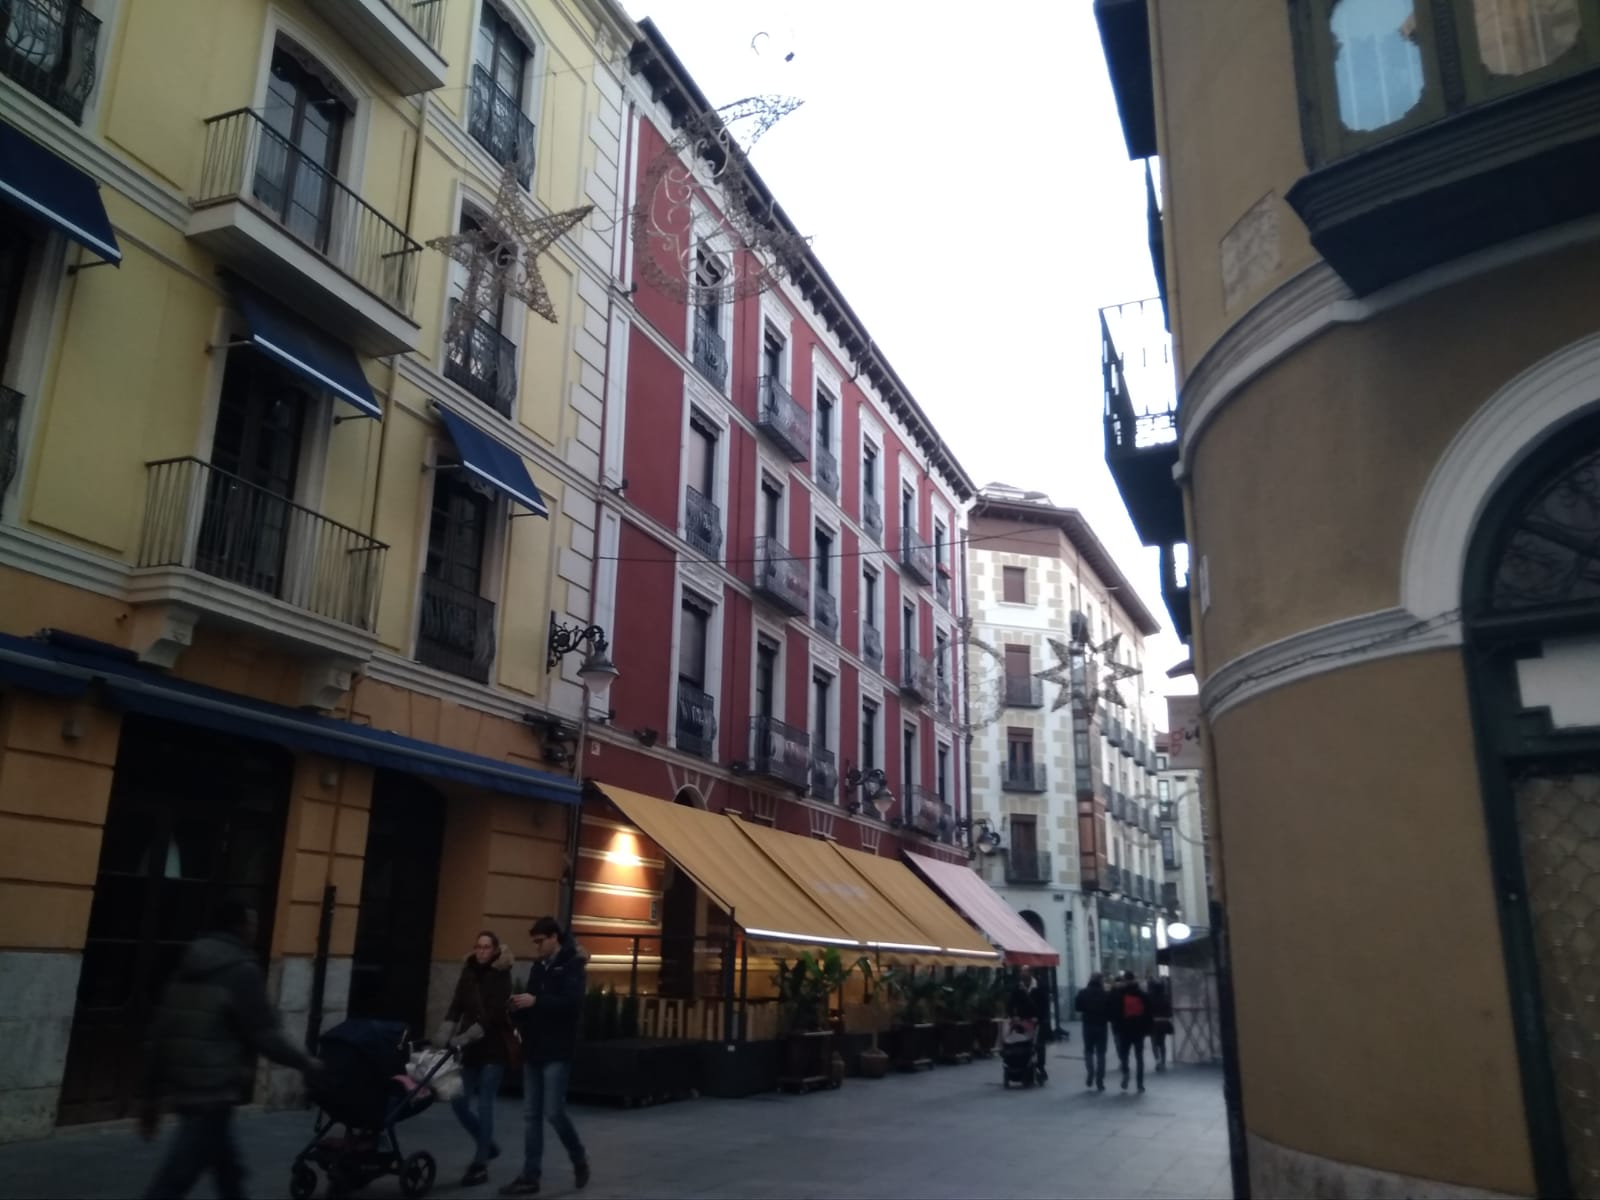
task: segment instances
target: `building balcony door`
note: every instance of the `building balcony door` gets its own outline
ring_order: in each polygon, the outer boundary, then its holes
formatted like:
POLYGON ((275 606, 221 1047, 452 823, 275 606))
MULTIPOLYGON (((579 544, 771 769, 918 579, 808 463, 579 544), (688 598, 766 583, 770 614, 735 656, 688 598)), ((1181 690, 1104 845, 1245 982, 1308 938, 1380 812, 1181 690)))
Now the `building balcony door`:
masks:
POLYGON ((270 745, 203 732, 188 726, 130 716, 124 718, 105 824, 58 1114, 60 1124, 118 1119, 136 1112, 144 1038, 163 989, 189 943, 208 929, 220 901, 231 898, 255 907, 259 920, 259 951, 264 961, 270 941, 292 772, 292 756, 270 745))

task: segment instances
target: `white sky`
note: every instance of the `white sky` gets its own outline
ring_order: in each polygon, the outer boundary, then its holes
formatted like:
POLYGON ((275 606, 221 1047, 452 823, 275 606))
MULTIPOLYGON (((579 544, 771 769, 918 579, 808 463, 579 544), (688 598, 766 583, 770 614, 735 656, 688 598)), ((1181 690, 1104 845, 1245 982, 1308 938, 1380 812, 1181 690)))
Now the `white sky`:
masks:
MULTIPOLYGON (((784 94, 805 101, 756 144, 752 160, 890 361, 977 485, 997 480, 1049 493, 1055 503, 1080 508, 1165 627, 1156 550, 1141 547, 1104 461, 1098 308, 1154 295, 1142 164, 1128 161, 1089 0, 1025 0, 1005 6, 1005 21, 941 20, 937 7, 890 0, 623 0, 632 16, 652 18, 713 105, 755 94, 784 94)), ((1164 677, 1183 654, 1177 639, 1167 631, 1148 643, 1149 688, 1160 695, 1193 690, 1192 681, 1164 677)))

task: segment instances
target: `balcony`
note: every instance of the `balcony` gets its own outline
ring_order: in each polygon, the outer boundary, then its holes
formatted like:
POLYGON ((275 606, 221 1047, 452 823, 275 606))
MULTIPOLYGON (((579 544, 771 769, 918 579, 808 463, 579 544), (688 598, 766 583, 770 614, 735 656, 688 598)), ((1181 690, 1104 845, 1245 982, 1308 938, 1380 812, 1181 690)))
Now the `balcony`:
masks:
POLYGON ((936 709, 939 714, 947 718, 951 717, 953 713, 953 688, 949 678, 936 670, 936 709))
POLYGON ((692 361, 695 368, 706 380, 720 390, 725 386, 727 371, 726 344, 714 321, 702 310, 696 310, 693 329, 692 350, 692 361))
POLYGON ((1105 870, 1105 890, 1112 892, 1122 892, 1124 885, 1124 873, 1121 867, 1114 865, 1108 865, 1105 870))
POLYGON ((1021 884, 1044 885, 1053 883, 1054 878, 1050 853, 1007 850, 1005 874, 1007 884, 1021 884))
POLYGON ((903 570, 918 582, 926 585, 931 583, 934 577, 934 561, 932 548, 921 542, 920 538, 913 529, 902 528, 900 564, 903 570))
POLYGON ((836 643, 839 636, 839 612, 837 598, 830 592, 819 587, 814 590, 813 603, 813 627, 836 643))
POLYGON ((814 450, 813 479, 819 491, 830 500, 837 502, 840 494, 840 477, 837 459, 831 450, 819 441, 814 450))
POLYGON ((908 815, 908 824, 917 831, 931 838, 938 838, 946 831, 951 815, 951 807, 933 791, 921 785, 914 784, 907 786, 905 808, 908 815))
POLYGON ((462 589, 424 574, 416 652, 417 662, 481 683, 488 682, 495 651, 495 604, 476 593, 462 589))
POLYGON ((810 607, 810 574, 809 565, 791 555, 786 547, 774 537, 757 537, 755 544, 755 587, 756 593, 790 616, 805 616, 810 607))
POLYGON ((861 521, 864 533, 875 542, 881 545, 883 540, 884 528, 881 502, 873 495, 864 495, 862 502, 861 521))
POLYGON ((810 785, 810 794, 813 798, 829 803, 837 803, 839 794, 839 779, 834 752, 819 745, 813 745, 811 752, 810 785))
POLYGON ((949 575, 941 570, 936 570, 935 581, 935 595, 937 603, 947 611, 952 611, 952 581, 949 575))
POLYGON ((861 634, 862 656, 867 663, 882 672, 884 653, 882 632, 875 625, 863 625, 861 634))
POLYGON ((760 396, 757 426, 793 462, 806 461, 810 434, 810 419, 805 409, 795 402, 789 392, 773 376, 761 376, 759 383, 760 396))
POLYGON ((722 537, 720 509, 716 504, 692 487, 685 489, 685 540, 695 549, 709 559, 716 561, 720 560, 722 537))
POLYGON ((1029 762, 1009 762, 1005 764, 1001 783, 1003 792, 1041 793, 1047 790, 1047 780, 1045 765, 1029 762))
POLYGON ((769 716, 756 715, 750 718, 750 766, 753 774, 781 782, 802 793, 810 787, 811 749, 807 732, 769 716))
POLYGON ((1043 680, 1033 676, 1020 676, 1008 674, 1005 678, 1005 702, 1007 707, 1018 708, 1042 708, 1044 703, 1043 680))
POLYGON ((241 109, 207 119, 203 162, 187 235, 266 291, 293 298, 295 308, 311 322, 369 355, 384 356, 417 349, 421 329, 411 319, 421 246, 272 128, 255 111, 241 109))
POLYGON ((195 457, 148 462, 145 510, 129 599, 136 606, 161 606, 210 615, 225 624, 252 628, 282 643, 359 661, 369 657, 375 645, 376 610, 387 546, 362 533, 195 457))
POLYGON ((440 52, 445 0, 324 0, 318 7, 319 14, 355 45, 401 95, 414 95, 444 87, 448 67, 440 52))
POLYGON ((1180 915, 1180 908, 1178 894, 1178 884, 1174 881, 1164 881, 1161 885, 1161 906, 1170 918, 1175 918, 1180 915))
POLYGON ((714 757, 717 730, 714 699, 704 691, 680 680, 678 684, 675 733, 677 749, 707 759, 714 757))
POLYGON ((1133 731, 1125 727, 1123 731, 1120 748, 1123 754, 1131 760, 1137 760, 1137 741, 1133 731))
POLYGON ((516 371, 516 346, 492 325, 480 319, 474 319, 460 339, 447 347, 444 376, 462 387, 483 403, 503 416, 510 418, 517 390, 516 371))
POLYGON ((96 82, 98 43, 101 21, 86 9, 67 0, 5 0, 0 5, 0 73, 80 125, 84 110, 96 82))
POLYGON ((536 130, 517 99, 498 85, 484 67, 475 64, 472 72, 468 129, 470 134, 501 167, 515 165, 518 180, 524 189, 530 189, 536 154, 536 130))
POLYGON ((902 665, 900 685, 902 693, 918 700, 925 701, 934 696, 934 675, 932 665, 928 659, 909 650, 903 648, 901 653, 902 665))

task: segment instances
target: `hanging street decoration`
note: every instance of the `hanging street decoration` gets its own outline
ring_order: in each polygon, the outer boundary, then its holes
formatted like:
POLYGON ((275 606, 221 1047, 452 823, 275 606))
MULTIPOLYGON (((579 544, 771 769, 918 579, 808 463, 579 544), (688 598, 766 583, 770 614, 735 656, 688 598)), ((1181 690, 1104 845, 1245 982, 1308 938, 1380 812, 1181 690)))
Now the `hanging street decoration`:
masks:
POLYGON ((476 225, 464 231, 432 239, 426 244, 467 268, 462 297, 455 303, 446 331, 446 342, 455 343, 465 336, 477 320, 492 321, 504 299, 518 300, 553 324, 557 319, 555 308, 538 268, 538 258, 563 235, 583 221, 593 210, 593 204, 541 216, 531 210, 517 177, 515 160, 505 166, 492 212, 483 216, 476 225))
POLYGON ((1003 720, 1007 705, 1004 660, 998 649, 976 635, 973 617, 961 617, 958 624, 961 645, 964 649, 966 712, 964 723, 958 722, 958 731, 969 736, 980 730, 1003 720))

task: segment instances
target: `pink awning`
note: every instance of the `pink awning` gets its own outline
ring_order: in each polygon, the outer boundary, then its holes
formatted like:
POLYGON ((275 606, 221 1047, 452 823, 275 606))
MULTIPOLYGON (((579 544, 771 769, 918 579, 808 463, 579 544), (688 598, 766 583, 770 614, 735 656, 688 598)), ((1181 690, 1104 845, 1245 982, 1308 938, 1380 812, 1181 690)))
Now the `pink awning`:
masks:
POLYGON ((1019 965, 1055 967, 1059 964, 1059 953, 995 892, 977 873, 965 866, 941 861, 907 851, 905 856, 909 863, 989 940, 1003 951, 1006 962, 1019 965))

